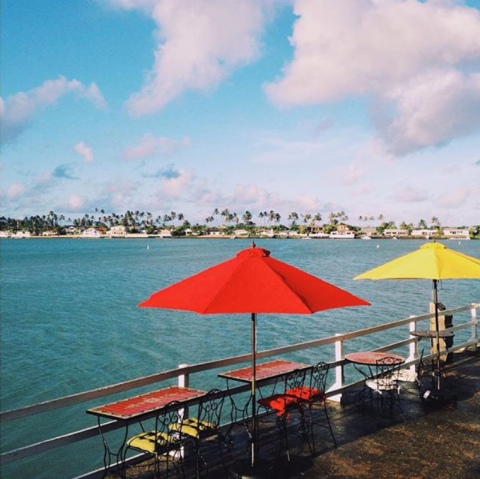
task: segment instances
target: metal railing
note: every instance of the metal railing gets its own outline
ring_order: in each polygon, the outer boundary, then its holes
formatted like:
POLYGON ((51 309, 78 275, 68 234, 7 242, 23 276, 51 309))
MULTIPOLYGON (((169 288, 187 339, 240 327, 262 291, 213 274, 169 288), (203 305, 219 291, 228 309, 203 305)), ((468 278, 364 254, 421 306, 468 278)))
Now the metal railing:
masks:
MULTIPOLYGON (((177 368, 147 376, 83 392, 0 413, 0 420, 4 422, 20 419, 80 403, 160 382, 177 377, 180 385, 188 384, 190 375, 250 361, 250 354, 237 356, 191 365, 182 365, 177 368)), ((345 384, 344 375, 344 345, 348 340, 407 325, 410 331, 417 329, 417 323, 435 317, 434 313, 430 313, 411 317, 347 333, 257 352, 257 358, 265 358, 333 344, 335 348, 335 358, 329 362, 335 373, 335 381, 327 393, 328 399, 339 401, 345 391, 358 385, 361 381, 345 384)), ((7 464, 54 449, 100 435, 99 427, 93 426, 0 454, 0 464, 7 464)), ((464 323, 455 325, 447 330, 454 331, 470 328, 472 333, 467 341, 436 353, 425 354, 423 359, 434 358, 438 355, 456 351, 467 348, 476 349, 478 344, 478 324, 477 311, 480 307, 480 303, 471 303, 465 306, 442 311, 442 315, 452 315, 470 310, 470 320, 464 323)), ((405 365, 413 368, 418 360, 418 339, 409 334, 405 339, 379 347, 375 351, 387 351, 408 346, 410 352, 405 365)), ((111 432, 124 426, 121 422, 112 421, 102 425, 103 432, 111 432)), ((103 469, 80 476, 84 479, 93 479, 101 476, 103 469)), ((244 385, 229 390, 234 395, 247 391, 250 386, 244 385)))

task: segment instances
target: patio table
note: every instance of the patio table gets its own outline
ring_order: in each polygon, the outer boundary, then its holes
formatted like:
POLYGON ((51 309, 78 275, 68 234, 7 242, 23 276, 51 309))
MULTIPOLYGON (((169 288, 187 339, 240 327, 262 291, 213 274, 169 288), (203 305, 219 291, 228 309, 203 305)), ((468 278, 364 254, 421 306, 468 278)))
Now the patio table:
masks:
POLYGON ((104 478, 112 465, 112 459, 115 457, 118 463, 122 460, 122 456, 128 436, 129 424, 153 417, 157 414, 168 404, 173 401, 186 404, 205 395, 206 391, 183 387, 173 386, 164 388, 121 400, 104 405, 88 409, 86 412, 97 417, 98 424, 104 447, 104 478), (113 419, 124 422, 125 432, 122 442, 117 452, 114 452, 110 446, 103 432, 101 420, 103 418, 113 419))
MULTIPOLYGON (((298 369, 303 370, 311 369, 313 365, 286 360, 273 360, 268 362, 262 363, 256 365, 256 383, 265 382, 269 380, 274 381, 274 392, 279 379, 292 372, 298 369)), ((237 424, 241 424, 248 430, 248 412, 251 396, 242 409, 236 404, 230 392, 230 381, 234 381, 251 384, 252 380, 252 368, 250 366, 218 374, 218 376, 227 379, 227 388, 232 405, 232 418, 231 426, 227 434, 231 432, 233 425, 237 424), (238 420, 238 412, 243 416, 241 421, 238 420)))
POLYGON ((361 352, 355 352, 344 355, 345 360, 353 364, 355 368, 364 378, 364 385, 361 391, 357 393, 354 399, 354 403, 358 405, 359 399, 363 399, 361 405, 364 406, 364 399, 365 391, 367 390, 366 381, 374 376, 372 368, 376 367, 378 361, 387 358, 393 358, 400 361, 402 365, 406 360, 403 356, 388 352, 366 351, 361 352), (367 366, 368 370, 367 374, 362 368, 357 366, 367 366))

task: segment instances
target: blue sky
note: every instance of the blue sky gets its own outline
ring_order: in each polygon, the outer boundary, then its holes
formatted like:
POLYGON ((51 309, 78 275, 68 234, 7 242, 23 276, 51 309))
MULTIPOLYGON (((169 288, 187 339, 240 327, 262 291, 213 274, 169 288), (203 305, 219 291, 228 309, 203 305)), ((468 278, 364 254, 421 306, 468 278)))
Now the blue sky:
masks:
POLYGON ((203 221, 216 208, 238 212, 276 210, 285 220, 290 212, 319 213, 326 219, 330 211, 344 210, 354 223, 360 214, 413 223, 436 216, 446 225, 480 224, 480 3, 445 0, 263 0, 1 0, 1 66, 2 161, 1 190, 2 215, 18 217, 55 211, 73 217, 98 209, 121 214, 127 209, 163 214, 170 211, 182 212, 191 221, 203 221))

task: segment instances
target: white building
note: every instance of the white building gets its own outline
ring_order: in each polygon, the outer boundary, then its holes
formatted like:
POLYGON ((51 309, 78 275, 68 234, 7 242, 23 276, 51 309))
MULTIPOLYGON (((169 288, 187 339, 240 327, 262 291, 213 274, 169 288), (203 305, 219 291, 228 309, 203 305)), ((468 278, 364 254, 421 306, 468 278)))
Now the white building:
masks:
POLYGON ((444 228, 443 233, 445 238, 452 239, 469 239, 469 230, 467 229, 447 228, 444 228))
POLYGON ((243 229, 238 229, 234 231, 234 236, 240 238, 245 238, 249 237, 249 233, 247 230, 243 229))
POLYGON ((391 228, 393 229, 385 229, 383 233, 384 236, 391 237, 407 237, 410 235, 409 234, 408 230, 404 229, 395 229, 391 228))
POLYGON ((124 225, 116 225, 118 226, 113 226, 109 229, 108 234, 113 237, 124 237, 126 234, 127 233, 126 228, 124 225))
POLYGON ((101 236, 101 233, 97 230, 94 228, 89 228, 84 231, 83 230, 82 236, 85 237, 93 238, 97 238, 101 236))
POLYGON ((412 230, 411 235, 412 236, 425 238, 429 238, 438 235, 438 230, 420 229, 414 229, 416 230, 412 230))

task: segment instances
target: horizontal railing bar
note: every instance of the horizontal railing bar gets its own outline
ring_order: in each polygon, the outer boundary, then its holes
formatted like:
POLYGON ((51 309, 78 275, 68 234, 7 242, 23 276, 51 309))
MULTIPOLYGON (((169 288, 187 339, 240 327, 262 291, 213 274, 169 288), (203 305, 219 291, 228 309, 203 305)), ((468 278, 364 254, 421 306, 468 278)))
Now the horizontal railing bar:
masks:
MULTIPOLYGON (((178 368, 123 382, 39 403, 8 411, 0 412, 0 421, 9 421, 53 410, 121 392, 174 378, 184 374, 191 374, 235 364, 246 362, 251 358, 250 354, 244 354, 239 356, 210 361, 182 368, 178 368)), ((275 355, 279 355, 299 350, 307 349, 333 343, 339 341, 350 339, 397 327, 415 321, 415 322, 435 317, 434 312, 422 315, 416 316, 359 330, 330 337, 262 351, 257 354, 257 358, 265 358, 275 355)), ((474 307, 478 307, 479 303, 473 303, 466 306, 456 308, 446 311, 442 311, 442 315, 471 310, 474 307)))
POLYGON ((117 393, 178 377, 180 375, 192 373, 238 363, 245 362, 252 356, 249 354, 243 355, 226 359, 212 361, 182 368, 177 368, 159 373, 95 389, 47 401, 0 413, 0 420, 4 421, 8 421, 25 417, 36 414, 77 404, 89 400, 111 395, 117 393))

